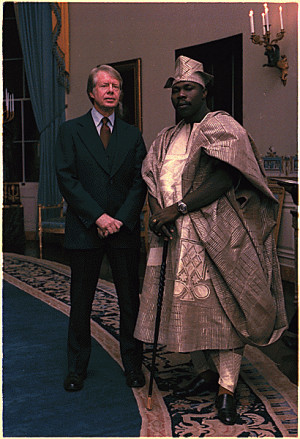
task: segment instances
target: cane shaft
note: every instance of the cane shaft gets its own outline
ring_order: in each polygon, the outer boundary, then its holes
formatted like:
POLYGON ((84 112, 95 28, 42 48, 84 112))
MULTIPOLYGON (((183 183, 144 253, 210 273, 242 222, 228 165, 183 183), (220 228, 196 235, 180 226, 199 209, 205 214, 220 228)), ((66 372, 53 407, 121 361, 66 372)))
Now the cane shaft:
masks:
POLYGON ((149 384, 147 409, 150 410, 152 409, 152 395, 154 374, 157 349, 158 340, 160 323, 161 317, 161 313, 163 298, 164 287, 165 283, 165 278, 166 264, 168 245, 168 240, 165 240, 164 243, 162 261, 160 272, 159 288, 157 300, 157 312, 156 316, 154 337, 153 350, 152 360, 151 367, 151 372, 149 384))

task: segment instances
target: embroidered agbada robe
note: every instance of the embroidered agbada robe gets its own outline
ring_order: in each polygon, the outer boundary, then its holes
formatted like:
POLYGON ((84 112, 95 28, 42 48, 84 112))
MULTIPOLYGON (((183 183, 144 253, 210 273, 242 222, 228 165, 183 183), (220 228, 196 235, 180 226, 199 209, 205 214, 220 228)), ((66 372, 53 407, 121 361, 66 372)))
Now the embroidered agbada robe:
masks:
MULTIPOLYGON (((172 170, 176 181, 176 171, 181 177, 181 185, 166 180, 171 175, 172 159, 176 164, 176 150, 168 151, 186 126, 184 120, 175 126, 162 131, 152 145, 143 163, 142 174, 148 186, 149 194, 157 199, 161 207, 166 207, 200 186, 213 172, 214 158, 227 163, 239 171, 240 183, 211 204, 177 219, 175 235, 169 246, 159 337, 159 343, 166 345, 169 350, 175 352, 188 352, 205 349, 229 349, 239 347, 246 343, 262 346, 275 342, 287 327, 287 322, 277 256, 272 231, 275 225, 276 200, 266 184, 264 174, 255 145, 246 132, 231 116, 224 112, 214 112, 207 115, 199 124, 195 124, 189 140, 182 142, 184 164, 172 170), (170 198, 172 191, 175 195, 170 198)), ((135 331, 135 337, 145 342, 153 343, 160 267, 163 241, 153 233, 144 281, 138 318, 135 331)))

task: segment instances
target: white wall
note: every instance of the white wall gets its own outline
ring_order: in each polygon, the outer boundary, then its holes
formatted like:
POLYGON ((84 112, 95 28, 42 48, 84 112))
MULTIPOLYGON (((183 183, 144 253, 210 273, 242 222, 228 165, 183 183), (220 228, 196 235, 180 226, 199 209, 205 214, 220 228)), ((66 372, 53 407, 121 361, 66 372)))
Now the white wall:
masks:
MULTIPOLYGON (((195 3, 70 3, 70 70, 71 90, 67 100, 68 106, 67 117, 72 118, 82 114, 91 107, 85 91, 88 72, 97 64, 116 62, 138 58, 142 58, 142 86, 143 132, 145 141, 148 147, 158 132, 164 127, 174 123, 174 113, 170 101, 170 91, 163 88, 165 81, 174 71, 174 54, 176 49, 211 41, 243 33, 243 81, 244 85, 243 100, 244 125, 253 136, 261 153, 265 154, 271 145, 279 155, 295 155, 297 148, 297 3, 283 3, 284 25, 287 32, 283 40, 279 42, 281 53, 287 56, 289 64, 287 85, 283 86, 280 79, 280 70, 261 66, 267 62, 263 47, 251 43, 248 10, 254 9, 256 30, 261 34, 261 13, 263 9, 263 3, 195 3)), ((278 3, 269 3, 272 39, 280 27, 279 22, 278 3)))

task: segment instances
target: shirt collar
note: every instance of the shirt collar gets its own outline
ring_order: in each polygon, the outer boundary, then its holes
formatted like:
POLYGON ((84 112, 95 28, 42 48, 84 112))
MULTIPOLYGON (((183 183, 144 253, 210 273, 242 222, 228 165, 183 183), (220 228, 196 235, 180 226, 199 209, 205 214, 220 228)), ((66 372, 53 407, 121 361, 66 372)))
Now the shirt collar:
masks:
MULTIPOLYGON (((91 114, 93 119, 96 126, 97 127, 98 127, 102 120, 104 116, 95 109, 95 107, 93 107, 91 111, 91 114)), ((111 125, 112 130, 113 129, 115 121, 115 112, 114 112, 108 117, 109 123, 107 124, 111 125)))

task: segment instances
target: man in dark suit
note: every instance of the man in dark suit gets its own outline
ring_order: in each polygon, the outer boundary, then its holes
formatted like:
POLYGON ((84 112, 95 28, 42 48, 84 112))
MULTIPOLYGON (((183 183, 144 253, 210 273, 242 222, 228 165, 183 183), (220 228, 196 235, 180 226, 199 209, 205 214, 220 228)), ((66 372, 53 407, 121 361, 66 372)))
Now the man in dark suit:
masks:
POLYGON ((86 377, 91 348, 90 321, 91 309, 103 257, 107 255, 110 264, 117 293, 120 311, 120 349, 127 385, 131 387, 141 387, 146 383, 142 370, 142 343, 134 338, 133 334, 139 306, 139 283, 138 274, 140 243, 140 213, 144 203, 146 191, 145 185, 141 177, 141 166, 146 153, 144 142, 138 129, 122 121, 115 112, 119 104, 122 86, 122 79, 118 72, 110 66, 103 65, 92 70, 88 78, 87 91, 89 98, 93 104, 92 110, 80 117, 63 123, 60 128, 56 149, 56 166, 58 182, 61 192, 67 203, 65 245, 70 254, 71 280, 71 307, 68 337, 68 374, 64 382, 64 388, 68 391, 80 390, 86 377))

